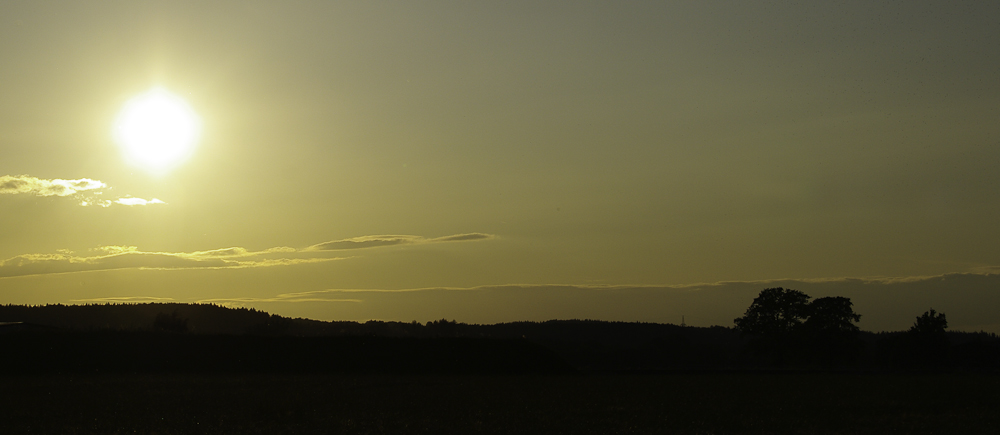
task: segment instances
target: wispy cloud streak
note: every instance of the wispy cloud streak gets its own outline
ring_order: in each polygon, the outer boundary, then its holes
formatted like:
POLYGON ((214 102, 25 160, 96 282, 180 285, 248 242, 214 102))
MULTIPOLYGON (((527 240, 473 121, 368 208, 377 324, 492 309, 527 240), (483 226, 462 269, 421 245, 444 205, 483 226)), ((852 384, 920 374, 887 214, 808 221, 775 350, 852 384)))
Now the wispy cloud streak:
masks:
POLYGON ((466 233, 434 238, 428 238, 420 236, 408 235, 380 235, 364 236, 331 241, 318 244, 308 247, 303 251, 328 251, 360 249, 399 245, 423 244, 449 242, 470 241, 486 240, 495 238, 495 235, 480 233, 466 233))
POLYGON ((242 247, 231 247, 200 251, 184 252, 141 251, 137 246, 121 245, 108 245, 90 249, 93 255, 78 255, 69 250, 60 249, 53 253, 35 253, 18 255, 0 261, 0 279, 9 277, 122 269, 230 269, 274 267, 327 262, 350 257, 332 257, 330 251, 334 251, 406 244, 418 244, 482 240, 494 238, 496 236, 479 233, 469 233, 436 238, 428 238, 417 236, 366 236, 318 244, 302 249, 284 246, 274 247, 258 251, 251 251, 242 247))
POLYGON ((83 303, 157 303, 174 302, 175 298, 163 297, 134 296, 132 297, 111 297, 82 299, 73 299, 72 302, 83 303))
POLYGON ((152 252, 142 251, 134 246, 121 246, 111 245, 92 249, 97 254, 89 256, 79 256, 65 250, 56 253, 42 254, 23 254, 0 261, 0 278, 20 276, 122 269, 153 269, 160 270, 183 269, 235 269, 286 266, 334 261, 343 257, 290 258, 286 256, 296 252, 295 248, 277 247, 259 251, 250 251, 241 247, 226 248, 206 251, 184 252, 152 252))
POLYGON ((363 303, 362 299, 342 298, 301 297, 294 294, 282 294, 273 297, 261 298, 252 297, 240 298, 225 298, 205 299, 196 301, 196 303, 212 303, 222 305, 237 305, 250 303, 267 302, 301 303, 308 302, 334 302, 363 303))

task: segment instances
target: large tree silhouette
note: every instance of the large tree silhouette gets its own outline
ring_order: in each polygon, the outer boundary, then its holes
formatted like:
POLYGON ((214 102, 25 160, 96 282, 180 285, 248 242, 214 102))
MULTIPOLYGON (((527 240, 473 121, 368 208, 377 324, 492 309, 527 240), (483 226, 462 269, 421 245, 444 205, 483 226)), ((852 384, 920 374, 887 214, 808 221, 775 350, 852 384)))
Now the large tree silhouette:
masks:
POLYGON ((737 330, 747 334, 776 339, 788 336, 796 330, 808 316, 808 305, 809 296, 800 291, 778 287, 765 289, 754 300, 743 316, 734 320, 737 330))
POLYGON ((845 297, 825 297, 813 300, 808 307, 809 318, 802 324, 802 333, 806 350, 813 363, 829 366, 853 362, 860 354, 864 344, 859 337, 860 329, 854 323, 860 321, 861 316, 853 311, 853 305, 850 299, 845 297))
POLYGON ((812 333, 821 334, 851 334, 859 332, 859 328, 853 323, 860 321, 861 316, 853 311, 851 299, 844 297, 826 297, 813 300, 808 306, 808 318, 803 325, 804 329, 812 333))
POLYGON ((743 316, 734 320, 736 328, 745 336, 753 337, 750 349, 754 353, 769 359, 771 364, 784 365, 791 357, 796 347, 795 343, 800 326, 807 317, 807 311, 809 296, 801 291, 779 288, 764 289, 753 301, 743 316))
POLYGON ((859 353, 861 345, 858 335, 859 329, 854 323, 859 321, 861 316, 853 311, 851 299, 844 297, 823 297, 810 302, 808 295, 800 291, 780 288, 765 288, 752 303, 743 316, 734 320, 736 328, 746 336, 752 337, 751 348, 758 353, 770 356, 775 364, 783 364, 793 359, 805 362, 812 361, 831 364, 848 362, 859 353))

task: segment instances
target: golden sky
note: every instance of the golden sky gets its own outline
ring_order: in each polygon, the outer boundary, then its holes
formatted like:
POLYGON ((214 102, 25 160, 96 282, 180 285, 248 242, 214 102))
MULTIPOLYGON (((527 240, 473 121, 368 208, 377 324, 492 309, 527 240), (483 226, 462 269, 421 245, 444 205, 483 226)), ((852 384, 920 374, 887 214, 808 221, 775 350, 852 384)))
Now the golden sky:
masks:
POLYGON ((947 314, 953 328, 1000 330, 1000 188, 1000 2, 943 2, 596 2, 578 1, 0 2, 0 303, 73 303, 111 301, 216 302, 320 319, 489 322, 578 318, 679 323, 732 325, 760 289, 779 283, 817 295, 850 295, 866 329, 903 329, 930 306, 947 314), (114 134, 124 106, 155 88, 169 92, 198 116, 199 140, 179 161, 155 171, 136 163, 114 134))

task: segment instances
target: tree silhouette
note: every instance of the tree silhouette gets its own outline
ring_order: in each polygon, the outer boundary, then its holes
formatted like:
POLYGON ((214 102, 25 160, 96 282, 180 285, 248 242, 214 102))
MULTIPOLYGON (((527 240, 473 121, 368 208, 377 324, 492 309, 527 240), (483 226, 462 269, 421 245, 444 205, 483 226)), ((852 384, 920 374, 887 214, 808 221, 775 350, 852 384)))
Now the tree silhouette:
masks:
POLYGON ((854 359, 860 352, 863 345, 859 337, 860 330, 854 323, 860 321, 860 315, 854 312, 849 297, 825 297, 810 301, 808 295, 800 291, 780 288, 765 288, 748 308, 744 316, 733 320, 738 330, 745 335, 752 336, 751 350, 770 356, 775 364, 783 364, 792 359, 802 362, 829 364, 845 363, 854 359))
POLYGON ((809 296, 800 291, 778 287, 765 289, 755 298, 743 317, 733 319, 737 329, 743 333, 764 337, 777 338, 786 337, 796 330, 808 315, 808 305, 809 296))
POLYGON ((933 308, 916 318, 914 325, 907 331, 907 356, 909 360, 907 365, 911 365, 922 368, 939 369, 947 365, 950 359, 950 343, 946 332, 947 322, 945 313, 937 313, 933 308))
POLYGON ((859 332, 859 328, 853 323, 860 321, 861 316, 853 311, 851 299, 844 297, 826 297, 813 300, 808 306, 808 318, 802 326, 812 334, 851 334, 859 332))
POLYGON ((937 313, 933 308, 917 318, 915 324, 907 331, 912 334, 923 335, 927 335, 944 334, 948 324, 944 313, 937 313))
POLYGON ((860 321, 861 316, 853 311, 851 299, 844 297, 824 297, 813 300, 808 306, 809 318, 802 324, 802 335, 807 345, 812 362, 824 365, 846 364, 854 361, 862 351, 864 344, 859 337, 860 329, 854 323, 860 321))
POLYGON ((765 289, 755 298, 743 317, 734 319, 735 326, 742 334, 752 336, 750 351, 769 358, 771 363, 777 365, 784 365, 792 356, 793 351, 797 348, 798 334, 801 325, 808 315, 808 304, 809 296, 800 291, 778 287, 765 289))

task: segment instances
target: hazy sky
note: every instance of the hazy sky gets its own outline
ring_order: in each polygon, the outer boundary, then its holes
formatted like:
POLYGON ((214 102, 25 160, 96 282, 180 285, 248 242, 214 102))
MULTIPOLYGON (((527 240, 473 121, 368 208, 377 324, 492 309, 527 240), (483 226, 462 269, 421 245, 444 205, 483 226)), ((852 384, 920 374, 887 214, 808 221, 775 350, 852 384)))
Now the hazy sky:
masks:
POLYGON ((930 306, 946 313, 954 328, 1000 330, 1000 83, 1000 3, 993 1, 718 2, 714 1, 573 1, 219 2, 1 2, 0 7, 0 303, 79 303, 87 301, 211 301, 318 319, 426 321, 442 317, 467 322, 591 318, 618 320, 731 325, 760 289, 780 283, 812 294, 852 296, 866 329, 903 329, 930 306), (114 139, 113 126, 127 101, 156 87, 183 99, 200 119, 201 138, 188 158, 158 173, 136 165, 114 139))

